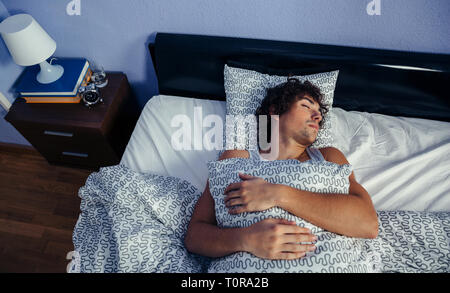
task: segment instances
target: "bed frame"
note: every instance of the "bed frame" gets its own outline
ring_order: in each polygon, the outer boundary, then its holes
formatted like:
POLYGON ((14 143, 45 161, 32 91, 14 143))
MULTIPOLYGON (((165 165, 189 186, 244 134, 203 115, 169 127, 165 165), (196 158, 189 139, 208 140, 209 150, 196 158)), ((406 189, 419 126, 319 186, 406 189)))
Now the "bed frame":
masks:
POLYGON ((149 47, 158 81, 159 94, 183 96, 204 99, 225 100, 223 69, 225 64, 231 61, 242 62, 276 70, 300 70, 306 68, 317 71, 327 71, 331 68, 340 69, 333 105, 349 111, 359 111, 396 116, 413 117, 446 121, 450 121, 450 96, 449 92, 450 80, 450 54, 433 54, 327 45, 227 37, 207 36, 183 34, 157 33, 154 42, 149 47))

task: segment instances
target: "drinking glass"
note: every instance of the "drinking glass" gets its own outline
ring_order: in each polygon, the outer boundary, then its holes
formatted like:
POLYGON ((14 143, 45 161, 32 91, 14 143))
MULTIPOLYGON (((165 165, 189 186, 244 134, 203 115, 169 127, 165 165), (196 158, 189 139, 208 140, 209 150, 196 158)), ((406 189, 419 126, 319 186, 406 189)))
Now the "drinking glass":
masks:
POLYGON ((100 65, 96 63, 91 63, 91 67, 92 73, 91 80, 98 88, 102 88, 106 86, 108 83, 108 81, 105 70, 104 70, 103 66, 100 65))

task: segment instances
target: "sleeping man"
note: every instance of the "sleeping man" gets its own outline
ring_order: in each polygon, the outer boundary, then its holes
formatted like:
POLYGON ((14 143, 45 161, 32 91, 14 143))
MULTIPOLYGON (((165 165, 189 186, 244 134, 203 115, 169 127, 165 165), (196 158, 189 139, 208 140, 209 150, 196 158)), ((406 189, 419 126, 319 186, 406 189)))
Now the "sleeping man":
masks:
MULTIPOLYGON (((213 185, 211 174, 205 189, 197 203, 185 237, 185 245, 190 252, 214 258, 212 267, 216 261, 214 272, 262 272, 298 272, 307 267, 311 271, 324 271, 337 261, 326 261, 325 254, 329 254, 328 259, 345 260, 341 268, 344 272, 350 267, 349 262, 357 262, 358 253, 342 254, 344 250, 352 251, 357 245, 356 239, 378 237, 378 218, 369 194, 357 181, 345 156, 337 149, 332 147, 317 149, 310 147, 316 139, 325 109, 320 89, 308 81, 302 82, 291 77, 286 82, 268 90, 265 98, 255 115, 278 115, 278 155, 276 160, 267 160, 263 150, 226 150, 214 165, 228 169, 219 169, 218 177, 231 168, 236 179, 228 182, 224 190, 213 185), (280 171, 277 176, 270 175, 270 170, 280 171), (338 251, 334 251, 331 247, 339 247, 338 251)), ((354 268, 346 271, 359 271, 354 268)))

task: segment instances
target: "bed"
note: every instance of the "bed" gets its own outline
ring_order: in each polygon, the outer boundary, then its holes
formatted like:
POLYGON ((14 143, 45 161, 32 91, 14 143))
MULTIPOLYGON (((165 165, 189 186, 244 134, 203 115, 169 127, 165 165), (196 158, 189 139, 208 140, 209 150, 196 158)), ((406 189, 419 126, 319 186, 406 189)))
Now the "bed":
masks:
MULTIPOLYGON (((226 121, 227 107, 227 94, 224 88, 224 66, 229 65, 273 75, 288 72, 300 75, 339 70, 331 110, 328 117, 333 144, 345 154, 355 173, 356 178, 369 192, 380 219, 380 233, 376 240, 358 240, 356 253, 367 272, 450 272, 450 160, 450 97, 446 88, 450 80, 450 55, 405 52, 315 44, 222 37, 158 33, 154 42, 149 47, 159 86, 159 95, 151 98, 145 106, 119 165, 104 168, 90 175, 78 194, 82 198, 81 213, 73 234, 75 252, 70 267, 70 272, 207 272, 213 260, 189 253, 184 247, 183 238, 196 201, 203 190, 209 175, 208 163, 216 160, 221 151, 205 144, 204 138, 213 126, 205 122, 205 117, 214 116, 226 121), (187 119, 192 136, 183 150, 174 149, 172 140, 178 128, 173 117, 187 119)), ((349 266, 338 271, 358 272, 358 268, 349 266)), ((229 273, 236 267, 229 265, 222 268, 229 273)), ((274 271, 267 268, 256 271, 274 271)), ((252 272, 239 268, 239 272, 252 272)))

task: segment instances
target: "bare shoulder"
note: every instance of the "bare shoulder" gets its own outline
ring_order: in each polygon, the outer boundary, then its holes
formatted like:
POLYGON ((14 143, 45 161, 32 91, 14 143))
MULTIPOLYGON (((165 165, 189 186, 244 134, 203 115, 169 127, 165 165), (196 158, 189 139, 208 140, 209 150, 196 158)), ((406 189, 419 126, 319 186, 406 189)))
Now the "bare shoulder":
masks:
POLYGON ((221 160, 233 158, 249 158, 249 152, 246 150, 227 150, 222 153, 218 160, 220 161, 221 160))
POLYGON ((327 148, 322 148, 318 150, 322 153, 326 161, 332 162, 340 165, 347 164, 349 163, 346 158, 344 154, 338 149, 333 147, 325 147, 327 148))

